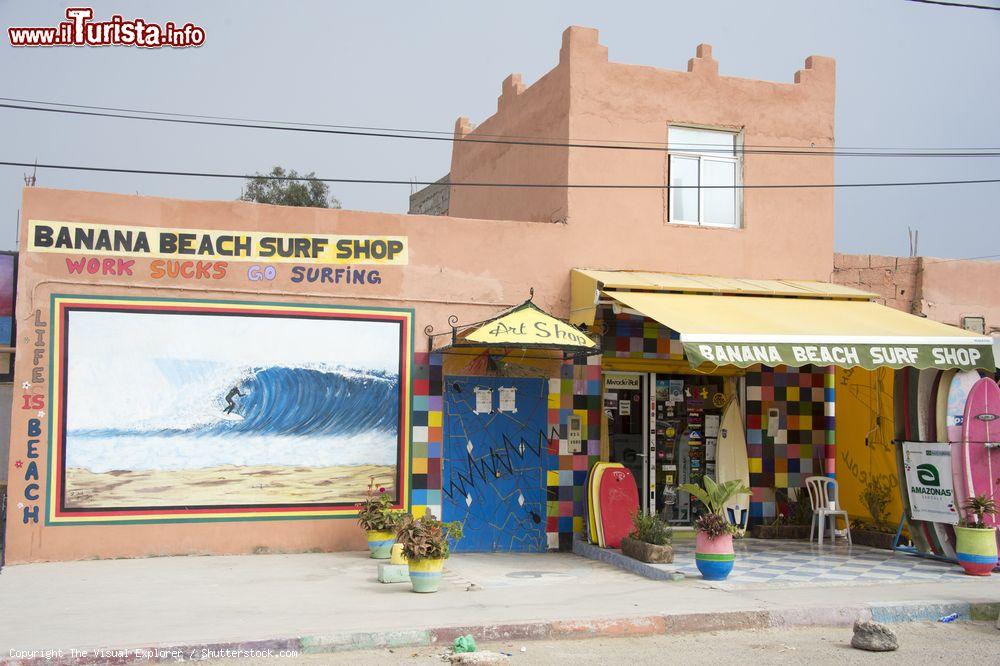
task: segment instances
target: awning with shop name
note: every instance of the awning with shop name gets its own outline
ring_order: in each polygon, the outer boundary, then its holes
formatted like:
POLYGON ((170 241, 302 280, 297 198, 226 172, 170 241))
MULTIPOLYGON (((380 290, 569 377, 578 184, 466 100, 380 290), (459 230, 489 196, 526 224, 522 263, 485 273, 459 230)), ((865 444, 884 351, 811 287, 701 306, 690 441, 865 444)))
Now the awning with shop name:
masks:
POLYGON ((873 369, 880 367, 953 368, 995 370, 992 338, 896 310, 867 300, 784 296, 707 294, 703 293, 664 293, 610 290, 604 288, 603 294, 679 333, 686 357, 693 366, 708 364, 748 367, 756 364, 798 366, 810 364, 873 369))
POLYGON ((597 345, 590 337, 576 327, 550 315, 529 300, 477 326, 467 334, 463 334, 453 346, 474 346, 560 350, 568 352, 589 352, 597 349, 597 345))

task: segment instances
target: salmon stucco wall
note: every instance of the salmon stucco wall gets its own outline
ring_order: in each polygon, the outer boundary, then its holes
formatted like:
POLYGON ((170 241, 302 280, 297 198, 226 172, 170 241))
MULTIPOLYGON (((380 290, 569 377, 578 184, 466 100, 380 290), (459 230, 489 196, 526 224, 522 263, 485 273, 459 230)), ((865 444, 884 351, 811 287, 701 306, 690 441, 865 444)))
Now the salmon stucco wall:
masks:
POLYGON ((668 223, 668 159, 663 147, 669 140, 669 123, 740 131, 744 146, 780 146, 806 149, 834 144, 835 64, 831 58, 811 56, 788 84, 723 76, 709 46, 701 44, 685 72, 612 62, 595 29, 571 26, 563 34, 558 65, 534 84, 526 88, 517 74, 505 80, 497 112, 474 129, 463 117, 457 125, 456 138, 526 140, 538 138, 572 144, 569 148, 503 144, 455 143, 452 162, 451 214, 487 218, 504 217, 561 223, 580 227, 598 243, 610 231, 629 234, 637 243, 608 243, 604 265, 592 267, 647 269, 666 264, 675 272, 752 277, 796 276, 827 280, 832 270, 834 207, 831 189, 752 189, 759 185, 833 183, 833 157, 775 155, 747 152, 743 160, 742 222, 738 229, 708 228, 668 223), (567 183, 573 185, 651 185, 651 189, 547 189, 463 187, 455 184, 480 179, 503 182, 567 183), (589 147, 600 144, 629 146, 632 150, 589 147))

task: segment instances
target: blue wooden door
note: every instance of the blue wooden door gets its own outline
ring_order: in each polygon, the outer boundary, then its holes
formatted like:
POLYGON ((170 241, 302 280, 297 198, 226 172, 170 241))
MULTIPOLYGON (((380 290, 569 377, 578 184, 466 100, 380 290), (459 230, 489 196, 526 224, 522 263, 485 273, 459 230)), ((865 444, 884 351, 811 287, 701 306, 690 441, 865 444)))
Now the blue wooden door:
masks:
POLYGON ((447 521, 458 520, 464 522, 464 537, 453 550, 469 552, 542 552, 546 550, 545 517, 547 458, 547 383, 544 379, 468 377, 446 377, 445 382, 445 412, 442 481, 442 518, 447 521), (514 411, 500 411, 501 392, 510 398, 509 389, 514 389, 514 411), (488 390, 489 410, 484 409, 488 390))

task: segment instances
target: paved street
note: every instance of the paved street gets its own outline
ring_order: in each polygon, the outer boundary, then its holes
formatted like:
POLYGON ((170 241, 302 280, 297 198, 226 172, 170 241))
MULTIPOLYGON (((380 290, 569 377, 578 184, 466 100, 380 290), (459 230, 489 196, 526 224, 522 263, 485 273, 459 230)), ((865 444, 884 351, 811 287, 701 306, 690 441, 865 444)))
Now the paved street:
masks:
MULTIPOLYGON (((512 654, 510 663, 520 665, 545 664, 623 664, 668 663, 701 664, 749 663, 756 665, 797 663, 826 664, 921 664, 942 663, 986 665, 1000 663, 1000 631, 988 623, 959 622, 948 624, 921 622, 893 626, 900 643, 899 651, 891 653, 867 653, 850 648, 851 628, 804 628, 785 630, 756 630, 650 637, 481 644, 479 649, 512 654)), ((242 666, 285 666, 321 664, 419 664, 440 663, 445 650, 437 648, 377 650, 350 653, 310 655, 284 659, 216 660, 205 663, 219 666, 238 663, 242 666)))
POLYGON ((606 620, 598 635, 616 632, 615 622, 623 618, 650 618, 661 625, 656 631, 705 629, 700 613, 724 626, 759 626, 849 623, 859 613, 884 605, 937 610, 936 604, 976 601, 1000 602, 1000 576, 905 583, 866 580, 819 588, 756 585, 751 588, 721 589, 699 579, 670 582, 653 581, 571 554, 460 554, 449 560, 441 591, 431 595, 412 594, 409 584, 379 584, 375 579, 376 563, 363 553, 156 558, 73 562, 5 567, 0 575, 0 598, 18 599, 18 608, 0 626, 0 655, 11 649, 106 648, 233 643, 302 637, 315 645, 333 645, 358 632, 408 632, 409 639, 426 629, 477 626, 521 636, 540 623, 549 623, 551 631, 570 637, 594 634, 594 620, 606 620))

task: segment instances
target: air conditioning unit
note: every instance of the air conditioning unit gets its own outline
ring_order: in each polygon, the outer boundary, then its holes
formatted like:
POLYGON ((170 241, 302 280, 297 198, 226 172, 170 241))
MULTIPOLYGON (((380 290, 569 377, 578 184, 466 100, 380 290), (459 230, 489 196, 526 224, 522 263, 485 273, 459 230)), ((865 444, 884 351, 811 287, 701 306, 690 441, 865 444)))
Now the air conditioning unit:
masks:
POLYGON ((986 331, 985 322, 985 318, 982 316, 963 316, 961 319, 961 327, 966 330, 972 332, 984 335, 986 331))

